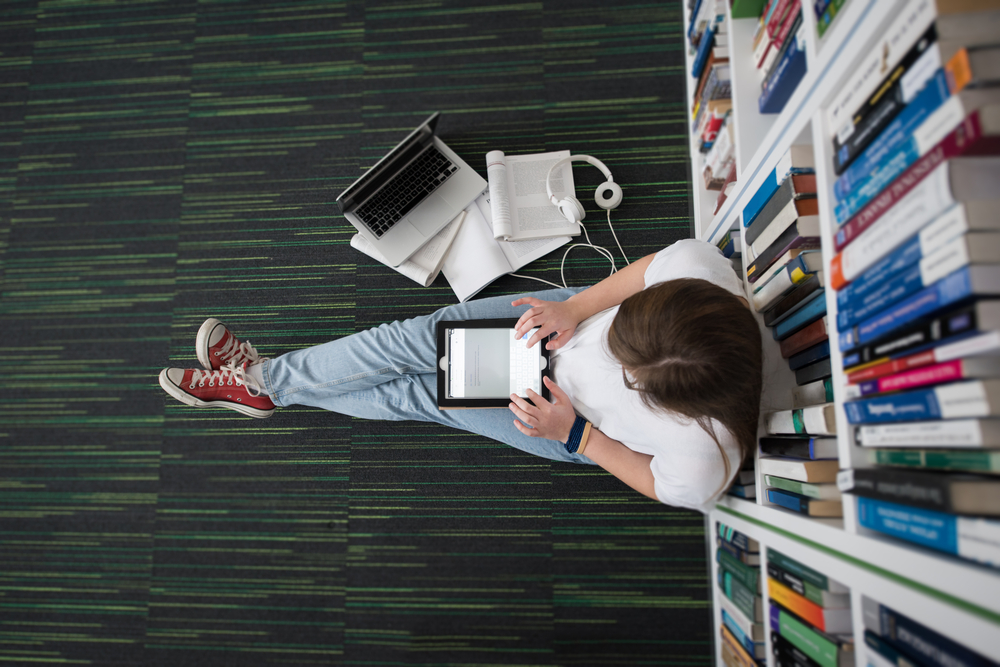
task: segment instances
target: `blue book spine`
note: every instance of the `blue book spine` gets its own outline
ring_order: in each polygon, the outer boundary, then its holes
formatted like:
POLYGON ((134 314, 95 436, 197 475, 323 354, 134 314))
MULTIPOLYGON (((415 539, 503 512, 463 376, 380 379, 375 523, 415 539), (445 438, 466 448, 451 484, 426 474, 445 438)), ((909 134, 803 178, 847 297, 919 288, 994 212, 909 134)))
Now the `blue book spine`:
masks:
POLYGON ((694 7, 692 8, 687 35, 689 42, 692 38, 696 25, 702 2, 706 0, 696 0, 694 7))
POLYGON ((764 206, 777 191, 780 185, 780 181, 774 169, 764 181, 764 182, 751 198, 747 205, 744 208, 742 216, 744 227, 748 227, 756 218, 764 206))
POLYGON ((971 280, 970 267, 964 267, 881 313, 848 330, 840 332, 838 337, 841 351, 846 351, 879 338, 898 328, 972 295, 973 291, 971 280))
POLYGON ((695 79, 699 79, 706 63, 714 41, 714 25, 707 28, 701 39, 697 53, 693 63, 692 75, 695 79))
POLYGON ((797 370, 817 361, 824 359, 830 356, 829 340, 826 340, 807 349, 802 352, 792 356, 788 360, 790 370, 797 370))
MULTIPOLYGON (((848 220, 920 157, 920 149, 912 133, 914 126, 892 150, 888 151, 874 168, 850 187, 845 193, 843 189, 838 193, 836 186, 834 195, 837 200, 834 207, 835 218, 838 224, 842 224, 848 220)), ((946 85, 942 94, 938 84, 940 76, 936 75, 919 95, 901 112, 900 117, 914 104, 936 104, 929 110, 928 115, 938 108, 948 96, 946 85)))
POLYGON ((914 265, 908 270, 883 284, 866 296, 860 297, 842 306, 838 305, 838 329, 843 330, 873 316, 903 299, 926 287, 920 265, 914 265))
POLYGON ((800 513, 807 513, 809 500, 807 497, 797 494, 777 489, 767 489, 767 496, 769 501, 775 504, 800 513))
POLYGON ((801 308, 789 317, 773 327, 772 334, 775 340, 782 340, 801 328, 819 319, 826 314, 826 307, 825 290, 818 290, 809 303, 801 308))
POLYGON ((900 247, 880 260, 866 271, 856 280, 837 292, 838 306, 838 311, 845 308, 853 302, 859 302, 869 293, 881 287, 884 283, 906 268, 919 262, 923 255, 918 233, 912 237, 900 247))
POLYGON ((858 157, 854 162, 834 183, 834 194, 837 200, 843 200, 900 146, 909 141, 913 133, 950 95, 943 70, 939 69, 920 92, 858 157))
POLYGON ((957 521, 953 515, 859 496, 857 500, 858 504, 858 521, 864 527, 950 554, 958 555, 957 521))
POLYGON ((758 650, 753 641, 745 634, 743 630, 738 624, 725 610, 721 610, 723 623, 731 631, 734 636, 748 652, 751 656, 758 657, 758 650))
POLYGON ((844 407, 849 424, 890 423, 908 421, 925 421, 941 419, 941 408, 935 389, 928 388, 845 402, 844 407))
POLYGON ((997 663, 985 658, 952 640, 921 624, 883 605, 879 605, 879 623, 883 635, 914 658, 924 664, 934 667, 994 667, 997 663))
POLYGON ((806 55, 804 45, 796 34, 788 38, 794 40, 769 78, 765 83, 764 89, 759 99, 759 112, 763 114, 776 114, 781 112, 807 71, 806 55))

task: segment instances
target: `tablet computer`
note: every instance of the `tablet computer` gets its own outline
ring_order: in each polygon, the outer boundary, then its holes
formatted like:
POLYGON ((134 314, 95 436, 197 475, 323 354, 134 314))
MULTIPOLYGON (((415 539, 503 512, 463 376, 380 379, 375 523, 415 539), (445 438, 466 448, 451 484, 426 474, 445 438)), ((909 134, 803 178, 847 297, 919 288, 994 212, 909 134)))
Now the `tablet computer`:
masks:
POLYGON ((514 340, 517 319, 491 319, 486 320, 440 321, 437 326, 438 366, 437 370, 438 404, 439 409, 484 408, 508 408, 511 393, 527 398, 528 387, 548 400, 549 393, 541 378, 549 373, 549 353, 542 340, 530 349, 526 346, 531 334, 520 340, 514 340))

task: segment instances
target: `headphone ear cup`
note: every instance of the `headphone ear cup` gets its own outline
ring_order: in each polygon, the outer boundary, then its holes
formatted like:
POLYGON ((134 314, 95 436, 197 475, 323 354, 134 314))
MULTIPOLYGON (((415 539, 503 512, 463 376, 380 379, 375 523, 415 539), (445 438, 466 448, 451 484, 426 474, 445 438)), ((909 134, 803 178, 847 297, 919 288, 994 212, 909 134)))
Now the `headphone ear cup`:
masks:
POLYGON ((612 181, 606 181, 599 186, 595 192, 595 202, 601 209, 610 210, 617 208, 620 204, 623 196, 622 191, 619 185, 612 181))
POLYGON ((575 197, 568 197, 558 202, 558 207, 563 216, 571 223, 578 223, 584 219, 586 214, 583 206, 575 197))

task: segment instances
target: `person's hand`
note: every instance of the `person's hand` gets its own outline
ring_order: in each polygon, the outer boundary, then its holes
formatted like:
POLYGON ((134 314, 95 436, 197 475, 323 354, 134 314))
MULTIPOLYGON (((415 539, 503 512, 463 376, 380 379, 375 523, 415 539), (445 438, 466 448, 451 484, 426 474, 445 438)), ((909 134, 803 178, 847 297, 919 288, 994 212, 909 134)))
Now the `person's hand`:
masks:
POLYGON ((515 427, 522 433, 531 437, 540 437, 565 443, 576 419, 576 415, 569 398, 565 392, 548 377, 544 376, 543 381, 550 391, 553 401, 549 402, 529 388, 528 397, 535 404, 532 405, 516 394, 512 394, 509 408, 518 419, 514 421, 515 427))
POLYGON ((552 350, 559 349, 567 343, 575 332, 576 327, 582 319, 571 301, 556 302, 539 300, 533 297, 524 297, 513 302, 512 307, 527 304, 533 306, 521 315, 515 327, 515 334, 517 339, 521 338, 524 334, 533 329, 538 328, 528 341, 527 347, 530 348, 554 332, 559 336, 546 344, 546 349, 552 350))

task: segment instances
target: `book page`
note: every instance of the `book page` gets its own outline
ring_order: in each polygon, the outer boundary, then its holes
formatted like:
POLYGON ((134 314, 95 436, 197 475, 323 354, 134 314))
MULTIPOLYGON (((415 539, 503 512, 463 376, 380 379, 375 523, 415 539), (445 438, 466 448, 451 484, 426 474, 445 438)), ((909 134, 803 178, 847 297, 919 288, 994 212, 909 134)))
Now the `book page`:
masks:
MULTIPOLYGON (((496 242, 500 249, 504 254, 510 266, 512 271, 516 270, 570 242, 571 236, 556 237, 507 242, 501 241, 496 242)), ((477 201, 480 210, 487 222, 492 227, 491 213, 492 207, 488 197, 480 197, 477 201)))
POLYGON ((502 275, 509 273, 512 269, 500 247, 502 243, 494 240, 492 226, 481 212, 481 207, 490 207, 485 201, 485 196, 481 197, 466 209, 466 217, 444 261, 442 271, 461 303, 466 301, 502 275))
MULTIPOLYGON (((580 234, 579 225, 570 223, 550 201, 546 191, 546 177, 552 165, 570 155, 569 150, 555 152, 515 156, 505 156, 499 150, 488 153, 488 174, 490 185, 490 196, 494 219, 499 214, 502 219, 494 223, 495 239, 513 241, 580 234), (501 161, 505 167, 504 173, 499 172, 501 161), (509 233, 507 225, 509 218, 509 233)), ((575 195, 572 166, 567 164, 552 176, 552 193, 559 199, 575 195)))
POLYGON ((494 238, 498 240, 509 240, 513 234, 510 215, 509 188, 507 180, 507 167, 503 151, 493 150, 486 155, 489 190, 489 199, 494 238))
MULTIPOLYGON (((417 253, 397 267, 389 267, 425 287, 430 286, 438 276, 448 252, 466 216, 467 212, 463 211, 451 222, 422 247, 417 253)), ((351 239, 350 245, 356 249, 384 264, 389 265, 385 257, 366 239, 359 234, 355 234, 351 239)))

